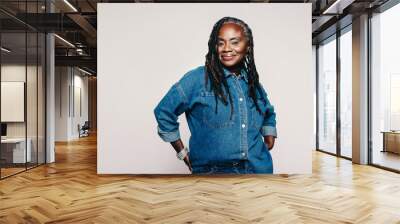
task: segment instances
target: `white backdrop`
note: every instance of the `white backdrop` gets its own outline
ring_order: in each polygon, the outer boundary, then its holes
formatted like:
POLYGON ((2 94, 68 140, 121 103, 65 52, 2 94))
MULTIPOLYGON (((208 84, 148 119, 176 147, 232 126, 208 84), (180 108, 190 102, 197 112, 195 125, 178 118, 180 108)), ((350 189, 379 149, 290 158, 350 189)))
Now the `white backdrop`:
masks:
MULTIPOLYGON (((170 87, 188 71, 204 63, 208 39, 214 23, 224 16, 232 16, 242 19, 249 25, 253 32, 255 47, 255 59, 261 82, 264 86, 277 113, 277 123, 278 137, 272 153, 275 173, 311 173, 312 153, 314 146, 313 127, 314 123, 313 94, 314 90, 311 55, 311 4, 265 4, 261 3, 227 4, 156 4, 152 3, 136 4, 98 4, 98 163, 98 174, 157 174, 190 173, 184 164, 176 159, 175 152, 171 145, 162 141, 157 134, 157 125, 153 112, 154 108, 170 87)), ((184 116, 180 116, 181 138, 187 145, 190 134, 184 116)))

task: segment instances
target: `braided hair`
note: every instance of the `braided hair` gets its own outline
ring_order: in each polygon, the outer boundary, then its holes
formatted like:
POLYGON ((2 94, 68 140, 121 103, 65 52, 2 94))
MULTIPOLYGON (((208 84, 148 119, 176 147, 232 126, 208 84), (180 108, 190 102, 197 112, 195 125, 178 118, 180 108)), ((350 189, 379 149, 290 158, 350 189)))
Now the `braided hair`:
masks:
POLYGON ((220 99, 224 105, 228 105, 227 93, 231 109, 231 114, 230 118, 232 119, 233 111, 233 106, 232 97, 224 74, 222 62, 219 59, 217 47, 218 41, 218 35, 222 26, 227 23, 233 23, 240 26, 247 40, 248 51, 241 63, 247 73, 248 79, 248 83, 249 95, 252 99, 258 112, 262 113, 257 101, 257 91, 262 92, 259 81, 259 77, 254 60, 254 45, 252 31, 246 23, 239 19, 232 17, 224 17, 217 22, 213 27, 208 43, 208 52, 206 55, 205 69, 206 73, 205 77, 207 86, 209 80, 210 84, 210 89, 214 92, 216 104, 215 113, 218 111, 218 99, 220 99))

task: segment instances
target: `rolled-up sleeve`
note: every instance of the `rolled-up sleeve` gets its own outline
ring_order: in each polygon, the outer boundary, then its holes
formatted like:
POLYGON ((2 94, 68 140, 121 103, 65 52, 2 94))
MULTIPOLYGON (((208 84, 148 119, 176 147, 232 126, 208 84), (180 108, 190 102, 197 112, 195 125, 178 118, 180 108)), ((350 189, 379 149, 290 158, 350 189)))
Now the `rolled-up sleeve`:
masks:
POLYGON ((159 103, 154 110, 154 112, 158 125, 157 130, 159 135, 163 141, 168 142, 172 142, 180 139, 179 124, 178 117, 187 110, 188 104, 185 94, 182 88, 179 83, 174 84, 167 93, 162 99, 159 103))
POLYGON ((276 120, 276 114, 274 110, 274 107, 270 102, 268 98, 267 94, 262 86, 261 87, 264 97, 266 101, 266 112, 264 117, 263 124, 261 130, 261 134, 264 136, 272 136, 277 137, 276 120))

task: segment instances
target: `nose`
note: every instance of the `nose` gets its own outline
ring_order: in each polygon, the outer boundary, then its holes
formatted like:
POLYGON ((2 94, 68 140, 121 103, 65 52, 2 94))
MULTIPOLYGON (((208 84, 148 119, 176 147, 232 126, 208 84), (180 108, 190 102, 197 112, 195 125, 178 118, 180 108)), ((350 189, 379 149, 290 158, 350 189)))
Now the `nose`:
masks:
POLYGON ((232 49, 229 43, 227 44, 225 44, 222 50, 224 51, 222 52, 231 52, 232 50, 232 49))

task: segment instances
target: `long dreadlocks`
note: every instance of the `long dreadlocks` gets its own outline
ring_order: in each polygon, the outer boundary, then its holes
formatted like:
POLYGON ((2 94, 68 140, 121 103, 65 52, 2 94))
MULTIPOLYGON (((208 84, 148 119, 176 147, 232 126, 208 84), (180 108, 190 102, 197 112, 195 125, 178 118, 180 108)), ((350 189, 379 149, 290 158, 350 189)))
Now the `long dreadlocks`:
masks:
POLYGON ((252 32, 248 25, 241 20, 233 17, 224 17, 217 22, 213 27, 208 43, 209 50, 206 56, 206 60, 205 64, 206 70, 206 87, 209 80, 210 82, 210 89, 215 93, 216 106, 215 111, 217 114, 218 108, 218 98, 226 105, 228 104, 227 98, 225 92, 227 93, 231 109, 231 114, 230 118, 232 119, 233 111, 233 106, 232 97, 224 73, 222 64, 219 59, 217 50, 218 36, 220 30, 223 25, 227 23, 233 23, 240 26, 247 39, 248 51, 244 58, 242 63, 246 72, 247 72, 248 80, 249 95, 253 100, 258 112, 262 113, 257 101, 257 91, 261 92, 261 87, 259 83, 259 77, 254 60, 254 46, 252 32))

